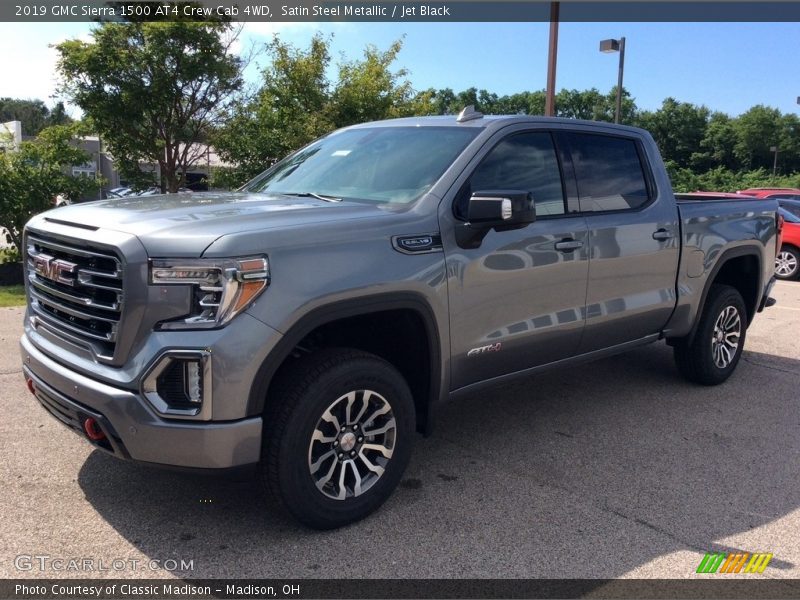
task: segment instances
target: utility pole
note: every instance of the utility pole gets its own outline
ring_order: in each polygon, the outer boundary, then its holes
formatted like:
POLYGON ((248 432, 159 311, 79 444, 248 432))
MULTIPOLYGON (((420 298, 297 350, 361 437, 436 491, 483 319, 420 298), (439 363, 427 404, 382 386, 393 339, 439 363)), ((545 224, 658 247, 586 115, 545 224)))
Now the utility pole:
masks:
POLYGON ((551 2, 550 9, 550 24, 549 37, 548 60, 547 79, 545 105, 545 116, 555 116, 555 89, 558 37, 559 11, 560 6, 558 2, 551 2))

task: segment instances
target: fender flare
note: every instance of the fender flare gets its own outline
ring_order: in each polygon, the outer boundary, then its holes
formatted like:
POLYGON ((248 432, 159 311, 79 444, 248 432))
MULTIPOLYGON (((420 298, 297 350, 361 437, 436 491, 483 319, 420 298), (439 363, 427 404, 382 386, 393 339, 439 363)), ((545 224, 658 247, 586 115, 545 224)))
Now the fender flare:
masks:
MULTIPOLYGON (((686 337, 686 342, 691 343, 695 337, 699 322, 706 304, 707 296, 719 272, 726 263, 732 259, 739 258, 745 256, 754 256, 757 262, 758 282, 757 291, 757 295, 763 290, 762 273, 762 256, 758 246, 751 244, 728 249, 721 254, 715 263, 706 279, 695 316, 690 331, 686 337)), ((755 301, 753 314, 748 316, 748 327, 757 310, 759 303, 758 295, 754 300, 755 301)))
POLYGON ((433 309, 422 294, 410 292, 392 292, 366 296, 334 302, 311 310, 296 321, 264 360, 259 368, 251 386, 247 407, 247 416, 262 415, 266 401, 266 392, 271 384, 279 368, 301 340, 319 327, 342 319, 391 310, 412 310, 421 318, 427 334, 430 368, 428 391, 427 412, 418 415, 421 421, 418 426, 427 436, 430 432, 432 421, 432 409, 441 397, 442 357, 439 330, 433 309))

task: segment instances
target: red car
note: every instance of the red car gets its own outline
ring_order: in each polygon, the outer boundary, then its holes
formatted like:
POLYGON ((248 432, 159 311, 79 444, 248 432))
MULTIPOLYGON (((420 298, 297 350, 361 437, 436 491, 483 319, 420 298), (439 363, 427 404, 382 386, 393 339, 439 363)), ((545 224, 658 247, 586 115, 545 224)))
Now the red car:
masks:
POLYGON ((709 191, 698 191, 685 193, 676 193, 674 197, 684 200, 709 200, 732 199, 751 199, 754 197, 747 196, 744 192, 738 193, 732 193, 709 191))
POLYGON ((790 280, 797 279, 800 269, 800 216, 782 206, 779 210, 779 214, 784 218, 780 251, 776 257, 776 267, 775 274, 776 278, 784 280, 790 280))
POLYGON ((737 194, 759 198, 783 199, 796 200, 800 200, 800 189, 796 188, 750 188, 748 189, 738 191, 737 194))

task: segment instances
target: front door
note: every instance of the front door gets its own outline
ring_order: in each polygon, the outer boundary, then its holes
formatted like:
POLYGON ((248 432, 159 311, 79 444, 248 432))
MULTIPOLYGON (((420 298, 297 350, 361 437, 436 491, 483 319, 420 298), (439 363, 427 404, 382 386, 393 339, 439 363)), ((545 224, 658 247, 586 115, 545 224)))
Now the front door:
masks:
POLYGON ((588 232, 583 216, 566 212, 570 181, 565 185, 560 161, 550 132, 523 130, 504 135, 479 157, 456 184, 457 192, 452 202, 443 203, 440 216, 448 273, 451 331, 451 389, 455 390, 470 384, 572 356, 577 352, 583 330, 588 264, 588 232), (493 190, 524 190, 533 193, 537 221, 521 228, 502 231, 489 230, 476 248, 459 247, 453 231, 463 226, 467 202, 472 193, 493 190))

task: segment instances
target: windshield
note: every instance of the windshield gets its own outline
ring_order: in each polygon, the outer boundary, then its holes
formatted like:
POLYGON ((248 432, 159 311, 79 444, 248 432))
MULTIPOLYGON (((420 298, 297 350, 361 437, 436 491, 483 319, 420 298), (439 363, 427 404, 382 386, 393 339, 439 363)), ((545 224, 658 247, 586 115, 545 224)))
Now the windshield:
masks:
POLYGON ((353 129, 333 133, 292 155, 247 183, 242 189, 248 192, 296 195, 309 195, 335 200, 361 200, 380 203, 410 203, 422 196, 438 179, 480 130, 476 128, 426 127, 376 127, 353 129))

